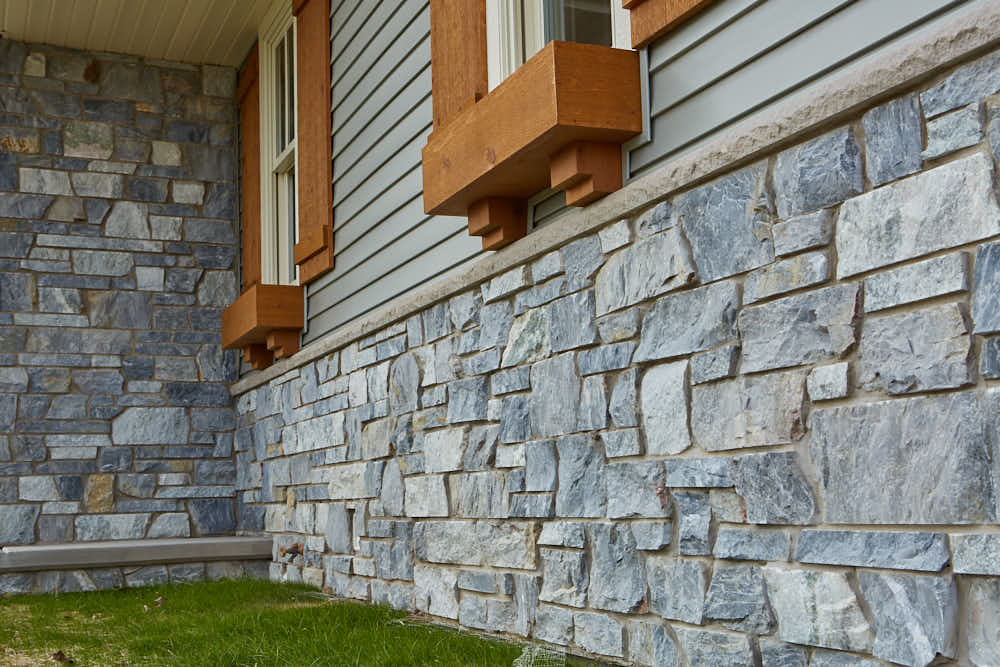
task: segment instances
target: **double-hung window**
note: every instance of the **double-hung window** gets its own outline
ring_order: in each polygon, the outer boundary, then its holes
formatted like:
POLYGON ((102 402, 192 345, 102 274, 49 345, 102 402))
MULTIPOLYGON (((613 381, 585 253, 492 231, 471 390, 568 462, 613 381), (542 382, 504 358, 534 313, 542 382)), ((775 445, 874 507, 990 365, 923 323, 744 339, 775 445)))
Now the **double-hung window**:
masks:
POLYGON ((261 78, 261 260, 262 279, 265 284, 293 285, 298 283, 298 270, 294 258, 294 248, 298 238, 296 173, 298 146, 296 127, 297 114, 296 19, 292 14, 290 1, 284 0, 277 3, 259 35, 261 78))
POLYGON ((621 48, 631 48, 629 33, 628 11, 622 8, 620 0, 486 0, 487 50, 489 89, 493 89, 551 40, 558 40, 621 48))

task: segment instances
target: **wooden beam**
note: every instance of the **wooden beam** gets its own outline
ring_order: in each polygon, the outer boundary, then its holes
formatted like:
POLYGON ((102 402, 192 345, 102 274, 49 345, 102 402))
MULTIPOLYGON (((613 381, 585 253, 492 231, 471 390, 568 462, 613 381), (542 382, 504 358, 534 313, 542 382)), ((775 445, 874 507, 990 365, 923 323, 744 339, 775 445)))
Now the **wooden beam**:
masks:
POLYGON ((469 231, 470 235, 483 237, 483 250, 497 250, 525 236, 527 231, 526 212, 526 203, 521 200, 489 197, 475 203, 468 209, 469 231))
POLYGON ((471 107, 488 93, 488 83, 485 0, 430 0, 432 69, 433 118, 435 131, 446 126, 459 114, 471 107))
POLYGON ((267 336, 267 349, 273 352, 275 358, 284 358, 294 355, 299 349, 299 345, 300 331, 296 329, 279 329, 270 332, 267 336))
POLYGON ((298 167, 297 171, 299 240, 294 249, 294 260, 300 267, 300 284, 308 284, 333 268, 333 239, 331 105, 330 72, 329 0, 295 0, 297 47, 297 125, 298 167), (301 265, 320 253, 329 261, 311 263, 308 271, 303 271, 301 265))
POLYGON ((231 349, 244 348, 253 343, 264 343, 268 333, 276 329, 302 329, 304 325, 304 288, 300 286, 289 286, 257 284, 242 294, 222 315, 222 346, 231 349))
POLYGON ((622 149, 618 143, 575 142, 553 155, 550 160, 551 188, 564 190, 566 194, 566 204, 572 206, 584 206, 606 195, 616 191, 622 187, 622 149))
POLYGON ((260 116, 258 66, 258 50, 255 46, 239 75, 240 150, 241 287, 243 292, 261 281, 261 226, 260 155, 260 116))
POLYGON ((633 48, 641 48, 673 29, 714 2, 716 0, 628 0, 627 4, 623 1, 623 6, 629 9, 633 48))
POLYGON ((253 370, 264 370, 274 363, 274 354, 262 343, 257 343, 248 346, 243 349, 244 359, 250 365, 253 370))

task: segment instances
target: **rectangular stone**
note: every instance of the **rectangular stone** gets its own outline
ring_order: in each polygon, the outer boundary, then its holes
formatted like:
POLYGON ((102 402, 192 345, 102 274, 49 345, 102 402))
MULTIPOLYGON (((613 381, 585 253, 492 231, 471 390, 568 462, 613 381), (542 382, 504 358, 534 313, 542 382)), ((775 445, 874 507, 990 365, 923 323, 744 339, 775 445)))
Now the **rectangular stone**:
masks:
POLYGON ((679 356, 710 349, 736 339, 735 318, 741 303, 739 285, 733 281, 726 281, 662 297, 656 301, 643 319, 641 341, 632 362, 642 362, 679 356))
POLYGON ((954 556, 952 561, 953 569, 956 574, 972 574, 977 575, 1000 576, 1000 533, 989 533, 987 534, 954 534, 950 537, 954 556))
POLYGON ((806 287, 821 284, 829 280, 831 271, 826 251, 818 251, 775 262, 751 272, 744 281, 744 303, 751 303, 806 287))
POLYGON ((969 287, 969 257, 967 253, 960 252, 923 261, 882 272, 866 278, 864 285, 865 291, 865 312, 875 312, 884 309, 950 294, 967 291, 969 287))
POLYGON ((841 208, 836 238, 838 254, 838 279, 937 251, 969 243, 1000 234, 1000 211, 993 188, 993 164, 989 157, 981 152, 880 188, 846 201, 841 208), (950 221, 946 228, 941 227, 941 220, 950 221))
POLYGON ((815 410, 812 415, 812 456, 825 504, 825 521, 835 523, 866 524, 967 524, 990 523, 996 520, 997 504, 991 467, 993 448, 984 415, 990 414, 987 404, 974 393, 964 392, 854 406, 815 410))
POLYGON ((528 271, 528 267, 522 266, 511 270, 501 275, 494 278, 488 283, 481 286, 483 304, 490 303, 529 285, 528 271))
POLYGON ((414 551, 418 559, 434 563, 443 563, 459 565, 487 566, 530 570, 536 568, 536 554, 533 524, 495 521, 439 521, 435 522, 417 522, 414 532, 414 551))
POLYGON ((381 479, 384 462, 380 461, 351 463, 337 466, 330 469, 327 476, 328 480, 329 496, 331 500, 339 500, 378 497, 381 487, 381 479))
MULTIPOLYGON (((864 567, 938 572, 947 564, 950 557, 945 534, 928 532, 900 532, 806 529, 799 535, 794 560, 805 563, 858 567, 864 567)), ((952 536, 953 546, 956 536, 952 536)))
POLYGON ((791 536, 789 532, 784 530, 773 530, 734 526, 720 526, 718 532, 712 554, 717 558, 762 561, 788 561, 791 547, 791 536))

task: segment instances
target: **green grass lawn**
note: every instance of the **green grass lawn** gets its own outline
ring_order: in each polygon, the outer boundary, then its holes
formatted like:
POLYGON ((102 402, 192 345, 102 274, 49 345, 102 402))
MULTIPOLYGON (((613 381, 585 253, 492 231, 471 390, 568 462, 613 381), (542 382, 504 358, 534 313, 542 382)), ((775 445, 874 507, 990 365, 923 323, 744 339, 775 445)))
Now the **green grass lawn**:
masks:
POLYGON ((0 665, 22 666, 60 664, 51 657, 59 651, 75 665, 210 666, 409 665, 511 665, 523 647, 406 621, 406 614, 379 607, 342 602, 332 602, 305 587, 256 581, 241 581, 162 586, 81 594, 25 596, 0 600, 0 665))

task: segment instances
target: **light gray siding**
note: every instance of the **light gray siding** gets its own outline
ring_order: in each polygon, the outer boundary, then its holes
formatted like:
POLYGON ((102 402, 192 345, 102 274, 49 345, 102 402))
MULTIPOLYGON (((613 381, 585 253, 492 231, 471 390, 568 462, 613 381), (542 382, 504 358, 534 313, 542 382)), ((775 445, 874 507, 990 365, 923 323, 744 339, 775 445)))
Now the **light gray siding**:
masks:
POLYGON ((421 151, 432 128, 429 4, 427 0, 339 0, 331 8, 335 269, 308 288, 308 329, 303 340, 311 341, 422 283, 481 254, 481 239, 468 236, 466 218, 428 216, 423 213, 421 151))
POLYGON ((648 61, 650 136, 629 145, 627 175, 632 178, 687 150, 735 122, 867 54, 882 45, 913 30, 950 8, 962 4, 963 0, 723 0, 649 48, 648 61))

